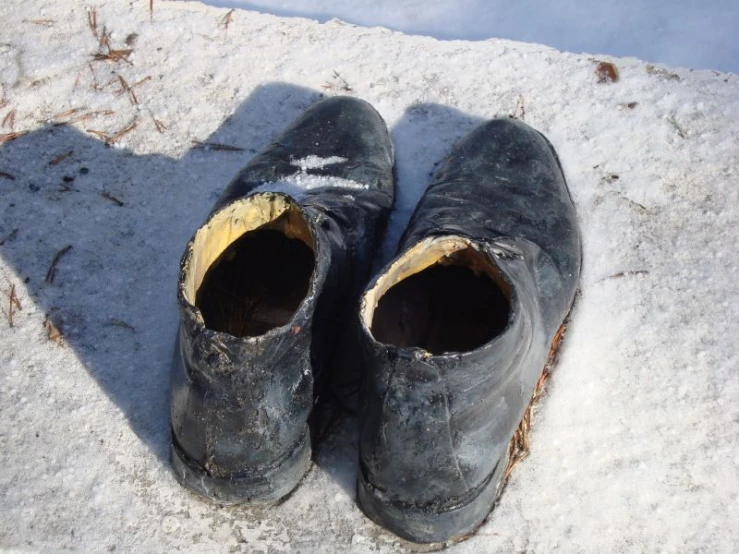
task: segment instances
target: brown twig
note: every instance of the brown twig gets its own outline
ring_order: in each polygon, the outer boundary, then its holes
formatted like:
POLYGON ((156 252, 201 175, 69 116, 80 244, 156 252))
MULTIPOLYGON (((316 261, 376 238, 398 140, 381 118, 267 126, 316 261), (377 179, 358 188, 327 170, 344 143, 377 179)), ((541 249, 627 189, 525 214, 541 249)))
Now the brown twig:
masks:
POLYGON ((25 135, 29 131, 21 131, 19 132, 15 132, 0 134, 0 145, 4 144, 25 135))
POLYGON ((8 312, 5 314, 10 328, 14 327, 14 316, 16 310, 22 311, 22 306, 16 294, 15 289, 15 284, 11 284, 11 286, 8 295, 8 312))
POLYGON ((10 129, 11 131, 14 130, 15 122, 16 111, 17 110, 13 109, 5 116, 2 122, 2 126, 10 129))
POLYGON ((100 192, 100 196, 116 204, 117 206, 122 207, 124 206, 124 203, 120 200, 106 191, 100 192))
POLYGON ((45 281, 51 285, 54 281, 56 273, 56 267, 62 257, 66 254, 72 249, 72 245, 68 245, 60 250, 54 257, 45 277, 45 281))
POLYGON ((154 0, 149 0, 150 21, 151 23, 153 20, 154 2, 154 0))
POLYGON ((56 157, 49 162, 48 166, 53 166, 57 165, 68 158, 73 155, 73 150, 71 150, 67 152, 56 157))
POLYGON ((0 177, 10 180, 16 180, 15 176, 14 176, 9 173, 2 171, 0 171, 0 177))
POLYGON ((195 148, 200 148, 208 150, 221 151, 242 152, 246 149, 243 148, 229 145, 211 142, 205 142, 197 140, 192 140, 192 142, 195 146, 195 148))

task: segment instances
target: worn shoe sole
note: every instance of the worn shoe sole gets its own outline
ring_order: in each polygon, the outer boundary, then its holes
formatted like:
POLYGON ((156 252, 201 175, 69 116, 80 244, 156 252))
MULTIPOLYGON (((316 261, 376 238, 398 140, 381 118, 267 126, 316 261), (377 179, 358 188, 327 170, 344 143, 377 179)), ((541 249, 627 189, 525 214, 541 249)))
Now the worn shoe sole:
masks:
POLYGON ((256 504, 275 504, 295 489, 310 467, 311 461, 311 448, 309 435, 307 431, 290 453, 270 466, 247 474, 233 475, 226 477, 219 477, 211 475, 185 453, 179 445, 173 435, 170 453, 172 466, 176 479, 185 487, 196 494, 219 505, 256 504))
POLYGON ((360 507, 369 518, 389 531, 411 543, 406 545, 413 550, 427 552, 440 549, 470 537, 485 521, 499 499, 514 467, 529 454, 529 433, 531 426, 533 407, 541 397, 556 361, 569 318, 569 314, 554 336, 546 362, 524 415, 509 444, 507 455, 501 458, 490 476, 465 499, 456 505, 442 509, 431 505, 416 505, 391 500, 381 491, 369 484, 361 473, 357 481, 357 498, 360 507))

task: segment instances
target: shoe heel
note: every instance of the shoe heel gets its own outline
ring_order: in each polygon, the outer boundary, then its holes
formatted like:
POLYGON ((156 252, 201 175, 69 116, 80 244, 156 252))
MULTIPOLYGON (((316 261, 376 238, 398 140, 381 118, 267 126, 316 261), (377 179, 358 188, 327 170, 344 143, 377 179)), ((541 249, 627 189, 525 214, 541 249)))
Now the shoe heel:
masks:
POLYGON ((365 514, 376 523, 402 538, 413 543, 429 545, 436 544, 441 547, 464 539, 474 532, 485 520, 491 511, 504 485, 504 479, 508 456, 498 462, 494 471, 472 495, 458 504, 446 507, 415 505, 391 500, 381 491, 370 485, 362 474, 357 480, 357 498, 360 507, 365 514))
POLYGON ((299 442, 287 455, 268 467, 249 470, 223 477, 212 475, 199 464, 193 460, 181 449, 173 435, 170 452, 172 469, 179 483, 194 493, 217 504, 224 505, 251 504, 272 504, 279 501, 295 489, 311 465, 311 451, 309 433, 306 431, 299 442))

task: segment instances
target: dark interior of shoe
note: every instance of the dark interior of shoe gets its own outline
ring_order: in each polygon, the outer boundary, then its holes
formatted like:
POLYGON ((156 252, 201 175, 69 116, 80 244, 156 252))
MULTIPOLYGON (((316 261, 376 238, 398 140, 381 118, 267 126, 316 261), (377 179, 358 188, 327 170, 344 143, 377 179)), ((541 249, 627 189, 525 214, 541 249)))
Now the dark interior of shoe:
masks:
POLYGON ((258 229, 246 233, 230 245, 209 268, 197 293, 196 304, 202 314, 207 328, 240 337, 261 335, 272 329, 287 324, 294 315, 307 293, 315 262, 313 250, 299 239, 290 238, 281 231, 272 229, 258 229))
POLYGON ((380 298, 373 317, 371 331, 377 341, 401 347, 420 347, 433 354, 441 354, 447 352, 466 352, 479 347, 493 339, 504 330, 508 323, 510 307, 508 299, 499 286, 486 273, 477 273, 463 265, 444 265, 436 264, 406 278, 392 287, 380 298))

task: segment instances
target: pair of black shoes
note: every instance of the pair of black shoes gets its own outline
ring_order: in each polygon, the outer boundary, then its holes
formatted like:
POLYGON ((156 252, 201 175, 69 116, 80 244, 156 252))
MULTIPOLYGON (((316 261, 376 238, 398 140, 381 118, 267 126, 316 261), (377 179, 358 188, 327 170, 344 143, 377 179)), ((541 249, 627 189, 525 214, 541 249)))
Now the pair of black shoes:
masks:
POLYGON ((384 121, 367 102, 337 96, 317 103, 237 175, 187 246, 181 265, 178 294, 181 317, 172 387, 172 463, 180 483, 220 504, 274 502, 295 488, 310 465, 309 417, 320 390, 350 368, 335 362, 336 345, 346 336, 343 358, 361 366, 358 503, 368 516, 402 538, 421 543, 443 542, 469 535, 489 514, 517 454, 515 438, 574 299, 580 267, 580 240, 574 209, 554 148, 539 132, 513 119, 492 120, 478 127, 456 146, 420 201, 400 243, 398 255, 366 286, 367 276, 394 201, 393 149, 384 121))

